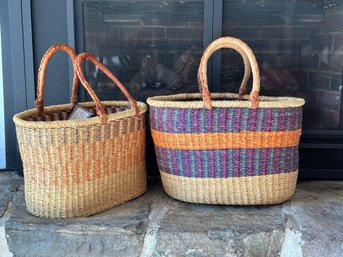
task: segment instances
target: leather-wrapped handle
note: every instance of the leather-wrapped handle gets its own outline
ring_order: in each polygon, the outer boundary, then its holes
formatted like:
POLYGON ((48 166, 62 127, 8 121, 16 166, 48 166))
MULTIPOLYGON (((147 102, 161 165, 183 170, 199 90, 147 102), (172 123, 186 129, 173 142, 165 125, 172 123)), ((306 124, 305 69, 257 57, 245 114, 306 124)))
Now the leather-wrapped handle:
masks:
MULTIPOLYGON (((245 71, 244 69, 244 74, 243 79, 240 86, 238 93, 238 99, 242 99, 244 94, 246 94, 247 84, 251 75, 251 69, 249 60, 246 54, 243 49, 238 46, 234 46, 231 44, 227 44, 226 48, 231 48, 237 51, 241 56, 243 60, 245 71)), ((214 52, 222 48, 226 46, 219 45, 212 51, 214 52)), ((199 77, 198 75, 198 82, 200 86, 201 84, 199 77)), ((201 87, 200 90, 202 90, 201 87)))
POLYGON ((46 70, 49 62, 52 57, 55 53, 59 51, 63 51, 67 53, 70 57, 72 61, 74 73, 73 76, 73 85, 71 97, 71 101, 74 108, 78 103, 78 95, 77 93, 79 80, 75 68, 75 63, 76 55, 75 50, 70 47, 66 44, 62 43, 57 43, 50 47, 43 56, 39 67, 37 83, 37 97, 35 103, 36 108, 38 112, 38 115, 42 115, 44 112, 44 98, 45 78, 46 70))
POLYGON ((103 109, 99 100, 99 103, 97 97, 95 94, 85 77, 82 69, 82 65, 84 60, 87 59, 93 63, 96 66, 108 77, 116 84, 125 96, 129 102, 131 109, 132 107, 135 111, 135 115, 139 115, 140 111, 137 105, 136 101, 127 90, 124 85, 120 82, 118 78, 114 76, 110 70, 105 66, 95 57, 89 53, 85 52, 80 54, 76 57, 76 71, 79 78, 81 82, 96 103, 96 108, 98 115, 102 115, 102 113, 103 109))
MULTIPOLYGON (((254 54, 249 46, 241 40, 236 38, 230 37, 222 37, 212 42, 206 49, 201 59, 198 72, 198 79, 200 86, 205 107, 208 109, 212 109, 211 102, 211 95, 208 89, 207 70, 207 64, 208 60, 215 51, 221 48, 230 48, 235 50, 240 53, 244 52, 249 61, 249 62, 253 76, 253 83, 252 90, 250 93, 249 98, 251 102, 251 108, 258 108, 259 102, 260 81, 260 77, 259 68, 254 54)), ((244 85, 242 81, 242 85, 240 91, 244 85)), ((246 61, 244 66, 247 67, 246 61)), ((244 55, 242 55, 244 61, 244 55)))

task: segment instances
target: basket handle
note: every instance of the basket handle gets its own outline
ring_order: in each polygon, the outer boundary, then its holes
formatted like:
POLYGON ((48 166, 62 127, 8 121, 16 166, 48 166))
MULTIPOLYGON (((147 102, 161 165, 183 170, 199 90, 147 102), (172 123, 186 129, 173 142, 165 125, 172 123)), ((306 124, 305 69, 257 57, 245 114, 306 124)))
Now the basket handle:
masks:
MULTIPOLYGON (((206 49, 201 59, 198 72, 198 79, 200 86, 201 91, 204 104, 206 109, 212 109, 211 102, 211 94, 208 89, 207 70, 207 64, 208 60, 213 53, 217 50, 221 48, 231 48, 241 53, 241 51, 245 52, 250 64, 253 76, 253 84, 252 89, 250 93, 249 98, 251 102, 251 108, 258 108, 259 104, 260 78, 259 68, 255 57, 250 47, 245 43, 241 40, 236 38, 230 37, 222 37, 212 42, 206 49)), ((244 86, 243 82, 240 91, 244 93, 244 86), (243 86, 243 90, 241 90, 243 86)), ((244 58, 244 55, 241 56, 244 58)))
POLYGON ((62 43, 58 43, 51 46, 46 52, 42 58, 40 64, 38 73, 37 86, 37 97, 35 103, 36 108, 38 112, 38 115, 42 115, 44 112, 44 93, 45 81, 45 77, 47 66, 50 60, 55 53, 59 51, 63 51, 67 53, 70 57, 72 61, 73 65, 74 72, 73 77, 73 84, 71 97, 71 101, 74 108, 78 103, 78 95, 77 93, 79 80, 75 68, 75 63, 76 55, 75 50, 70 47, 66 44, 62 43))
MULTIPOLYGON (((139 115, 140 111, 137 105, 136 101, 127 90, 124 85, 120 82, 118 78, 114 76, 110 70, 105 66, 95 57, 89 53, 85 52, 80 54, 76 57, 75 67, 77 74, 81 82, 90 94, 92 98, 96 103, 98 102, 93 99, 97 98, 93 90, 91 90, 91 87, 87 81, 84 75, 82 68, 82 64, 85 59, 87 59, 93 63, 96 66, 108 77, 116 84, 125 96, 129 102, 131 108, 135 110, 135 115, 139 115)), ((101 106, 96 105, 96 109, 97 108, 101 106)))
MULTIPOLYGON (((237 51, 241 56, 243 60, 244 66, 244 74, 243 79, 240 86, 238 93, 238 100, 243 99, 243 97, 246 93, 247 84, 251 75, 251 70, 250 63, 248 57, 245 52, 242 48, 238 46, 233 46, 232 44, 228 44, 223 47, 231 48, 237 51)), ((219 45, 212 51, 214 52, 218 50, 224 46, 220 45, 219 45)), ((198 83, 201 84, 199 79, 198 83)))

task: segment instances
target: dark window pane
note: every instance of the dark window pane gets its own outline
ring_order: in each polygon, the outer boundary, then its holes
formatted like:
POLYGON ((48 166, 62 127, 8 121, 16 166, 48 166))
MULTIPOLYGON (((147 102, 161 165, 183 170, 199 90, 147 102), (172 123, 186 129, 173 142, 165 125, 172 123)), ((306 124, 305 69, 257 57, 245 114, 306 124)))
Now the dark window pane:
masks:
POLYGON ((343 160, 342 158, 343 154, 343 150, 341 149, 301 149, 300 153, 300 157, 299 161, 300 165, 300 170, 303 169, 329 169, 334 167, 336 169, 342 169, 343 171, 343 160), (322 157, 325 156, 325 158, 322 157))
MULTIPOLYGON (((257 58, 261 73, 261 95, 293 96, 305 98, 306 102, 304 109, 304 129, 335 129, 339 127, 340 119, 340 112, 343 59, 343 1, 328 1, 306 0, 297 1, 289 0, 271 0, 257 1, 249 0, 243 1, 225 0, 223 6, 223 35, 241 38, 251 46, 257 58)), ((221 74, 222 82, 220 91, 237 91, 243 75, 244 67, 240 56, 228 50, 222 50, 222 70, 221 74)))

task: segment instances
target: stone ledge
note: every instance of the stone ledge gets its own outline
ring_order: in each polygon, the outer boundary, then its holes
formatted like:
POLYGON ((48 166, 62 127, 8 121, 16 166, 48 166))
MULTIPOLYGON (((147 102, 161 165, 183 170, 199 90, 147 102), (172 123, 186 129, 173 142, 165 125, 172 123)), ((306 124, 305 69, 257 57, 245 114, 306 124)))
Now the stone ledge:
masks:
POLYGON ((0 175, 0 257, 10 257, 13 255, 8 251, 8 247, 6 242, 5 231, 4 226, 6 221, 9 217, 12 211, 11 204, 12 199, 14 194, 18 191, 24 180, 18 176, 17 176, 15 172, 1 172, 0 175))
POLYGON ((14 210, 7 222, 5 227, 7 240, 10 250, 15 257, 29 257, 62 256, 66 257, 91 256, 131 256, 186 256, 191 257, 200 256, 242 256, 323 257, 341 257, 343 252, 343 181, 313 181, 298 183, 296 193, 292 200, 280 205, 268 206, 253 206, 247 207, 200 205, 181 202, 173 199, 165 194, 158 179, 152 179, 150 183, 150 190, 140 198, 92 217, 63 220, 51 220, 38 218, 31 215, 26 211, 22 190, 15 192, 13 202, 14 210))

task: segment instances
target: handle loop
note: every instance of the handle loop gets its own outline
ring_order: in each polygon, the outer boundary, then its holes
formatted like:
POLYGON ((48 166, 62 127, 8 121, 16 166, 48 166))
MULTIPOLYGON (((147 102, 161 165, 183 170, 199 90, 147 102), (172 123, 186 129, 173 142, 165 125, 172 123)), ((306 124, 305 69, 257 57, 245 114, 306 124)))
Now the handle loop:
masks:
POLYGON ((73 74, 73 84, 71 97, 71 101, 74 108, 78 103, 78 97, 77 93, 78 87, 78 82, 79 80, 75 68, 75 64, 76 54, 74 50, 66 44, 62 43, 57 43, 50 47, 43 56, 39 67, 37 83, 37 97, 35 103, 36 108, 38 112, 38 115, 42 115, 44 112, 44 95, 45 81, 45 77, 47 66, 50 60, 55 53, 59 51, 63 51, 67 53, 70 57, 72 61, 74 73, 73 74))
MULTIPOLYGON (((238 99, 243 99, 243 97, 246 93, 247 84, 251 75, 251 69, 249 60, 246 54, 242 48, 238 46, 234 46, 231 44, 227 44, 226 47, 228 48, 232 48, 238 52, 241 56, 243 60, 245 71, 244 69, 244 74, 243 79, 240 86, 238 93, 238 99)), ((214 52, 224 46, 218 46, 212 51, 214 52)), ((198 76, 198 82, 200 86, 201 84, 200 79, 198 76)), ((202 90, 200 87, 200 91, 202 90)))
POLYGON ((249 96, 249 100, 251 101, 251 108, 258 108, 259 102, 260 81, 260 77, 259 68, 255 57, 250 47, 245 43, 239 39, 231 37, 222 37, 212 42, 206 49, 201 59, 198 72, 198 79, 201 90, 205 108, 212 109, 211 102, 211 94, 208 89, 207 70, 207 64, 208 60, 213 53, 217 50, 221 48, 231 48, 239 52, 242 56, 244 61, 245 67, 245 73, 242 84, 240 90, 240 95, 244 93, 246 85, 245 80, 248 80, 247 73, 247 63, 245 58, 247 57, 250 65, 253 76, 253 83, 252 90, 249 96), (244 54, 241 53, 244 52, 244 54))
POLYGON ((113 75, 110 70, 109 70, 97 59, 92 55, 89 53, 85 52, 80 54, 76 57, 75 68, 76 72, 81 82, 88 92, 96 104, 96 108, 97 114, 101 116, 101 117, 105 117, 105 111, 98 98, 87 81, 84 75, 82 68, 82 64, 85 59, 87 59, 93 63, 96 66, 108 77, 116 84, 128 100, 131 108, 135 109, 135 115, 139 115, 140 111, 137 105, 136 101, 127 90, 124 85, 120 82, 118 78, 113 75))

